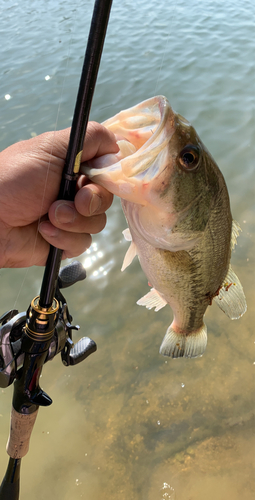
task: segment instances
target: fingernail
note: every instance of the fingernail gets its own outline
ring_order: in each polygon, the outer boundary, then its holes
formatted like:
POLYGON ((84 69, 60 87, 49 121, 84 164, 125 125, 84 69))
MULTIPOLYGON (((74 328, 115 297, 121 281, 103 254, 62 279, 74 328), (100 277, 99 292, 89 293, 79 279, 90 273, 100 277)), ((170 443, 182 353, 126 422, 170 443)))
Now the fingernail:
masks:
POLYGON ((46 221, 39 223, 39 232, 45 234, 46 236, 53 237, 57 236, 57 234, 59 230, 53 226, 50 222, 46 221))
POLYGON ((67 204, 63 203, 59 205, 58 206, 55 211, 55 215, 56 219, 59 223, 71 223, 74 221, 75 217, 75 211, 73 207, 67 204))
POLYGON ((101 205, 101 199, 97 194, 93 193, 90 203, 89 207, 89 211, 90 215, 92 215, 97 211, 98 211, 101 205))

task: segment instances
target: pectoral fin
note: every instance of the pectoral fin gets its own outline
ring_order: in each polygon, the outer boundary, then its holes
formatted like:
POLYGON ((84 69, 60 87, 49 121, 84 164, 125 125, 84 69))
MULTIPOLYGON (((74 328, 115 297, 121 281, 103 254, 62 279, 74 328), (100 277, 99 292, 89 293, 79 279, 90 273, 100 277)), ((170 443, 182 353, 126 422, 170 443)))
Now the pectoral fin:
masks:
POLYGON ((229 265, 229 269, 227 274, 217 296, 216 295, 214 299, 217 304, 224 313, 231 319, 238 319, 245 313, 247 308, 246 301, 243 289, 241 284, 237 276, 229 265))
POLYGON ((147 309, 152 309, 154 306, 156 312, 163 308, 167 303, 161 296, 153 287, 147 294, 137 301, 138 306, 139 305, 146 306, 147 309))
POLYGON ((122 233, 126 241, 132 241, 132 238, 131 233, 129 228, 126 228, 126 229, 122 231, 122 233))

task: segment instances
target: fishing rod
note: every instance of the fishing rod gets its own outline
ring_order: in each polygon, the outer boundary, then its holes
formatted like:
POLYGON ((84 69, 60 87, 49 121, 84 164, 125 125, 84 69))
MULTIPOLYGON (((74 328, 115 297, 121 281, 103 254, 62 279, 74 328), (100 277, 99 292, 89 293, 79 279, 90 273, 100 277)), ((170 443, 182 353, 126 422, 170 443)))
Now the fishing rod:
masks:
MULTIPOLYGON (((18 500, 20 487, 20 475, 21 459, 28 453, 30 437, 40 406, 49 406, 53 401, 40 387, 39 380, 44 364, 60 353, 64 366, 74 365, 82 361, 97 349, 95 342, 88 337, 84 337, 74 344, 72 340, 72 330, 80 327, 72 325, 72 317, 68 309, 67 302, 61 291, 86 277, 86 273, 81 263, 76 261, 60 269, 62 251, 56 247, 50 246, 39 295, 32 300, 27 312, 20 313, 15 309, 8 311, 0 317, 0 387, 5 388, 14 383, 14 388, 11 415, 10 435, 7 444, 7 452, 10 458, 4 478, 0 487, 0 500, 18 500)), ((77 97, 71 129, 69 143, 59 191, 58 199, 70 200, 74 199, 85 135, 109 18, 112 0, 95 0, 94 8, 77 97)))

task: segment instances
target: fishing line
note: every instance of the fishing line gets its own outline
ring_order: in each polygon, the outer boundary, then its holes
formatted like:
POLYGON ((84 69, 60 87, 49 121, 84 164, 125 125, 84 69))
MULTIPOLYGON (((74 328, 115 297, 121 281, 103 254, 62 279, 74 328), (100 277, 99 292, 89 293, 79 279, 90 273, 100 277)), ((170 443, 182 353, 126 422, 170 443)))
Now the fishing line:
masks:
POLYGON ((154 95, 157 95, 157 88, 160 80, 162 68, 164 63, 167 49, 169 41, 170 35, 170 33, 169 33, 167 38, 166 45, 162 58, 162 61, 160 67, 159 74, 156 84, 154 95))
MULTIPOLYGON (((162 57, 162 61, 160 67, 158 75, 158 78, 156 83, 155 92, 154 94, 157 95, 157 90, 161 75, 162 68, 165 61, 165 58, 169 42, 171 33, 171 31, 168 26, 168 31, 169 30, 165 46, 165 49, 162 57)), ((172 12, 173 14, 175 10, 176 12, 176 4, 175 5, 174 3, 172 12)), ((162 12, 162 19, 164 19, 164 16, 162 12)), ((168 25, 166 22, 166 28, 168 25)))
POLYGON ((59 102, 57 110, 53 139, 50 153, 48 162, 43 190, 39 219, 38 220, 37 228, 31 255, 30 260, 21 284, 16 297, 14 301, 13 309, 15 309, 19 299, 22 290, 24 286, 28 276, 28 274, 31 269, 31 263, 35 254, 36 246, 39 234, 39 227, 42 217, 46 214, 43 214, 43 206, 46 194, 47 185, 49 174, 51 164, 53 156, 53 151, 55 144, 55 136, 57 129, 58 119, 59 121, 60 110, 63 103, 63 96, 67 75, 69 64, 71 51, 71 47, 73 42, 72 35, 72 31, 68 28, 69 31, 71 31, 69 40, 68 44, 68 48, 67 57, 65 63, 64 78, 62 79, 59 102))
POLYGON ((56 142, 55 139, 59 117, 61 107, 63 103, 63 94, 65 86, 70 57, 72 41, 72 33, 71 31, 68 47, 68 51, 65 70, 64 73, 64 77, 62 80, 60 96, 57 112, 54 131, 53 139, 49 158, 48 163, 46 174, 43 190, 43 194, 41 204, 40 215, 38 221, 37 230, 33 250, 30 261, 30 265, 34 255, 36 244, 38 238, 39 230, 38 230, 41 219, 45 214, 43 214, 43 206, 46 194, 46 191, 49 174, 50 168, 52 162, 53 154, 53 150, 56 142))

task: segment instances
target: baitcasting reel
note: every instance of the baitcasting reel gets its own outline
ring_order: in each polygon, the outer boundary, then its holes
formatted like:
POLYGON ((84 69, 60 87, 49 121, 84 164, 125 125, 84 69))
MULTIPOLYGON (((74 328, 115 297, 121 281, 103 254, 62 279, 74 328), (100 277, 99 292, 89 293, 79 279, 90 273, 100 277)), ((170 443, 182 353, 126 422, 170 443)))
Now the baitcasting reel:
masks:
MULTIPOLYGON (((86 272, 80 261, 75 261, 61 269, 58 277, 58 281, 55 295, 55 299, 59 306, 57 311, 58 316, 51 341, 45 361, 46 362, 54 358, 57 354, 61 352, 62 363, 66 366, 75 365, 84 360, 97 349, 96 343, 88 337, 82 337, 75 345, 72 339, 72 330, 77 330, 81 327, 72 325, 72 316, 70 315, 66 301, 60 289, 66 288, 86 278, 86 272)), ((37 303, 37 296, 32 302, 27 312, 20 313, 15 309, 7 312, 0 317, 0 387, 5 388, 12 384, 18 376, 18 371, 23 365, 24 358, 25 354, 22 348, 23 344, 24 331, 30 309, 37 303)))

